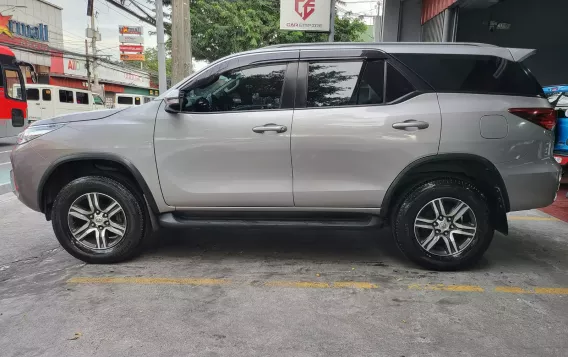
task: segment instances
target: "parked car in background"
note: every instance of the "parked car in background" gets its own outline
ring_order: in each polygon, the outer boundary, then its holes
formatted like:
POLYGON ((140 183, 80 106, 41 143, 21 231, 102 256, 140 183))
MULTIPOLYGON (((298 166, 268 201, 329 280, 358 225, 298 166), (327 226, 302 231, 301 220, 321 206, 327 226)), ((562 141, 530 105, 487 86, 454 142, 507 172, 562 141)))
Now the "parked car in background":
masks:
MULTIPOLYGON (((28 84, 26 87, 26 94, 28 105, 28 114, 30 122, 66 114, 106 109, 103 100, 98 94, 85 90, 57 86, 40 84, 28 84)), ((16 85, 14 90, 21 91, 19 85, 16 85)))
POLYGON ((119 262, 136 255, 149 231, 163 227, 192 227, 357 228, 390 225, 398 246, 411 260, 429 269, 448 270, 465 268, 478 261, 490 245, 495 230, 508 234, 507 212, 543 207, 553 203, 559 187, 560 167, 553 158, 555 113, 537 81, 520 62, 535 51, 478 44, 357 44, 327 43, 268 47, 222 58, 145 105, 107 111, 66 115, 32 124, 20 137, 11 155, 13 190, 22 202, 50 219, 57 239, 70 254, 89 263, 119 262))
POLYGON ((555 131, 555 142, 554 153, 556 161, 562 166, 565 173, 568 168, 568 119, 567 115, 568 107, 568 85, 558 85, 554 86, 548 86, 543 88, 546 96, 553 106, 557 109, 558 119, 555 131))
POLYGON ((146 96, 142 95, 128 94, 120 93, 115 95, 114 108, 126 108, 134 106, 138 106, 142 105, 150 101, 155 97, 146 96))

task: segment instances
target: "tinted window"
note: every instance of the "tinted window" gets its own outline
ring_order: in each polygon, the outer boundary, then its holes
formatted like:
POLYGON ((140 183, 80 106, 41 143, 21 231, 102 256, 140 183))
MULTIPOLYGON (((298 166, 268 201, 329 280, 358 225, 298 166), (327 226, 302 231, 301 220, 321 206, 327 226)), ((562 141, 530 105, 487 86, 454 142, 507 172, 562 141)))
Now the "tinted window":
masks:
POLYGON ((361 69, 363 63, 359 61, 357 62, 325 62, 309 63, 307 107, 318 107, 339 106, 352 105, 357 103, 357 96, 355 91, 361 69))
POLYGON ((117 101, 118 104, 128 105, 132 105, 133 103, 133 99, 132 97, 118 96, 117 101))
POLYGON ((59 99, 61 103, 74 103, 73 94, 73 92, 71 91, 63 90, 59 90, 59 99))
POLYGON ((39 89, 35 88, 30 88, 26 89, 27 100, 30 100, 35 101, 39 100, 39 89))
POLYGON ((43 89, 42 92, 42 97, 44 101, 51 101, 51 90, 49 89, 43 89))
POLYGON ((183 105, 184 111, 197 112, 212 112, 235 111, 264 110, 279 109, 281 105, 281 98, 286 65, 273 65, 249 68, 231 71, 222 75, 212 83, 188 91, 183 105))
POLYGON ((389 64, 387 66, 387 78, 386 97, 386 101, 390 102, 402 97, 414 91, 414 88, 410 82, 397 70, 389 64))
POLYGON ((89 104, 89 94, 85 92, 76 92, 76 98, 77 104, 85 104, 85 105, 89 104))
POLYGON ((141 104, 141 100, 140 97, 135 97, 135 105, 139 105, 141 104))
POLYGON ((424 54, 399 54, 395 56, 412 69, 429 83, 436 90, 442 92, 465 92, 533 96, 542 96, 543 92, 541 87, 533 76, 521 64, 497 57, 489 56, 459 55, 424 54))
POLYGON ((360 86, 358 91, 357 104, 383 104, 384 65, 384 61, 373 61, 366 64, 364 72, 360 82, 360 86))

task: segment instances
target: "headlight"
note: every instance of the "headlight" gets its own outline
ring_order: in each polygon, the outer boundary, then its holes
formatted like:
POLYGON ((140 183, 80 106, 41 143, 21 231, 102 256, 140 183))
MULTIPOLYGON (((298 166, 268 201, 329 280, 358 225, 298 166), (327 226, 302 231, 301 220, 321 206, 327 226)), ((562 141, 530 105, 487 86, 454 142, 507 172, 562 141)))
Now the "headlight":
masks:
POLYGON ((45 124, 43 125, 34 125, 29 127, 19 134, 17 138, 17 144, 23 144, 48 133, 58 129, 64 126, 66 124, 45 124))

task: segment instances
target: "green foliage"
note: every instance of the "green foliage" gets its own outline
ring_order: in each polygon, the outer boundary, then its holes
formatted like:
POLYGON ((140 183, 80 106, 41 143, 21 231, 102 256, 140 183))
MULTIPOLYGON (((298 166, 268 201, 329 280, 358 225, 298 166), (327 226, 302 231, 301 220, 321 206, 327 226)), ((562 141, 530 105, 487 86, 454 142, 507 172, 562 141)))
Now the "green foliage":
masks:
MULTIPOLYGON (((214 61, 219 58, 230 54, 275 44, 290 43, 325 42, 329 36, 325 33, 314 33, 298 31, 281 31, 279 22, 280 0, 190 0, 190 10, 192 33, 192 45, 193 57, 198 60, 214 61)), ((343 18, 335 17, 335 42, 348 42, 357 41, 366 29, 366 25, 358 19, 343 18)), ((166 6, 172 5, 170 0, 163 0, 166 6)), ((165 29, 169 36, 171 28, 168 24, 165 29)))
MULTIPOLYGON (((145 61, 143 65, 144 69, 148 70, 157 74, 158 70, 158 54, 156 48, 149 48, 144 51, 145 57, 145 61)), ((170 57, 166 57, 166 73, 167 77, 171 76, 172 63, 172 59, 170 57)))

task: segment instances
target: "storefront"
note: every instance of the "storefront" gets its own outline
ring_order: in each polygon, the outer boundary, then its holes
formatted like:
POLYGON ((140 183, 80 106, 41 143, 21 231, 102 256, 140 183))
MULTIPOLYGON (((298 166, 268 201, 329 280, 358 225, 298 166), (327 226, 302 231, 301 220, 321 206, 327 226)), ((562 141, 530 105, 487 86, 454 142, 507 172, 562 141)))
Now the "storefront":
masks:
POLYGON ((62 27, 62 8, 42 0, 19 0, 10 5, 0 5, 0 44, 7 46, 13 51, 18 59, 33 64, 39 74, 39 83, 49 83, 49 77, 52 54, 60 52, 63 46, 62 27))

